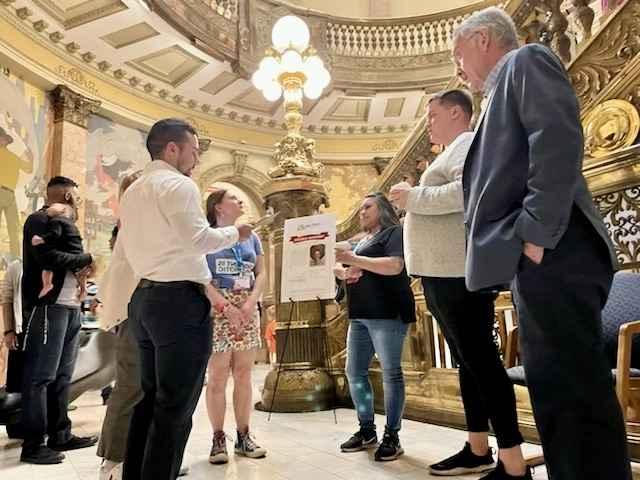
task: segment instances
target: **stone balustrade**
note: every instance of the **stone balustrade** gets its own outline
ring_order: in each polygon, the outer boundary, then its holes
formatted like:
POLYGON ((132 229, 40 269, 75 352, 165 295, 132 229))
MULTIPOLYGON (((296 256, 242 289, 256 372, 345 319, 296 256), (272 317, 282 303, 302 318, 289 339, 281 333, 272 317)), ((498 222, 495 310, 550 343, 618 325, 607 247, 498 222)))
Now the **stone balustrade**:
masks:
POLYGON ((229 20, 233 20, 237 19, 238 15, 238 8, 239 0, 212 0, 206 1, 212 10, 219 15, 229 20))
POLYGON ((452 35, 455 28, 462 23, 469 13, 446 17, 439 16, 435 18, 417 22, 377 24, 370 22, 351 22, 347 23, 327 22, 326 40, 329 51, 335 55, 361 57, 389 57, 426 55, 450 50, 452 46, 452 35))

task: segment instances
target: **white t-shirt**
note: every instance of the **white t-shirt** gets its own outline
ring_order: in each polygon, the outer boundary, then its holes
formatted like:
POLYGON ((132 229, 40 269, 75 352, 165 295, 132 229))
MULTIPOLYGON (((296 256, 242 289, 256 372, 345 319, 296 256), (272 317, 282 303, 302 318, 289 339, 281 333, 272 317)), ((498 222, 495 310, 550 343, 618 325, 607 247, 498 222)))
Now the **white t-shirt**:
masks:
POLYGON ((70 307, 80 307, 80 302, 78 298, 78 281, 74 274, 70 272, 67 272, 65 278, 63 286, 57 299, 56 304, 65 306, 70 307))

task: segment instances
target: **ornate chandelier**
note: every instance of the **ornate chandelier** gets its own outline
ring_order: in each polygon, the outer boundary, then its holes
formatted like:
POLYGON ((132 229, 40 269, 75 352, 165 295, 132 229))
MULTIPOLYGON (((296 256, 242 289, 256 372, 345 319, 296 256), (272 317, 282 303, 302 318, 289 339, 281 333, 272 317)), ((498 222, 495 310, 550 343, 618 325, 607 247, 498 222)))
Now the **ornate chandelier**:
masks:
POLYGON ((284 96, 284 120, 288 133, 282 141, 277 143, 274 158, 279 164, 269 173, 273 178, 289 175, 301 175, 320 176, 321 165, 313 160, 315 144, 313 140, 304 138, 300 133, 303 123, 302 109, 303 96, 313 100, 318 99, 331 81, 331 77, 322 60, 317 54, 316 50, 309 44, 310 36, 309 29, 304 21, 298 17, 290 15, 281 18, 276 22, 272 30, 272 47, 267 50, 266 55, 261 61, 258 69, 252 76, 252 84, 263 93, 266 100, 274 102, 284 96))

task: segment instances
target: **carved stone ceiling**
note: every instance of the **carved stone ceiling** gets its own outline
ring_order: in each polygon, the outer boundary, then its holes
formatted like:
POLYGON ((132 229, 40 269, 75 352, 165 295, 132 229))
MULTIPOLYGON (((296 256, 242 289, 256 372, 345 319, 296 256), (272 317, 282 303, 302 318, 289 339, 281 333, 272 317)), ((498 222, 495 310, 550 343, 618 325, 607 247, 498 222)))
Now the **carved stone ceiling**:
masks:
MULTIPOLYGON (((143 0, 12 0, 0 3, 0 11, 5 8, 20 17, 20 10, 24 14, 23 23, 29 26, 29 34, 48 40, 59 31, 57 54, 74 56, 76 60, 84 60, 87 68, 99 69, 138 89, 140 95, 153 94, 162 98, 221 117, 264 127, 280 127, 283 120, 282 102, 268 103, 244 76, 251 73, 236 73, 228 61, 211 56, 158 15, 146 8, 143 0)), ((446 85, 453 71, 448 56, 441 55, 434 66, 434 77, 430 84, 406 87, 401 90, 368 88, 351 90, 331 88, 317 101, 304 103, 305 128, 320 133, 378 133, 386 131, 408 131, 423 112, 425 105, 425 90, 435 92, 446 85)))

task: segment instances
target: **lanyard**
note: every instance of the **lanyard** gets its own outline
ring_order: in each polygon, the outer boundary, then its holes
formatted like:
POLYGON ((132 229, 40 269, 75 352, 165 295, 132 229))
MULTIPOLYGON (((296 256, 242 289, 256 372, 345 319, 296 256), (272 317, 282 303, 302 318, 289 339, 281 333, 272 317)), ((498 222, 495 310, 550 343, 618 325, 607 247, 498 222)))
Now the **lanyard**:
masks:
POLYGON ((236 244, 235 246, 231 248, 233 255, 237 265, 238 270, 238 274, 240 275, 243 273, 244 267, 243 269, 244 262, 243 262, 239 246, 239 244, 236 244))

